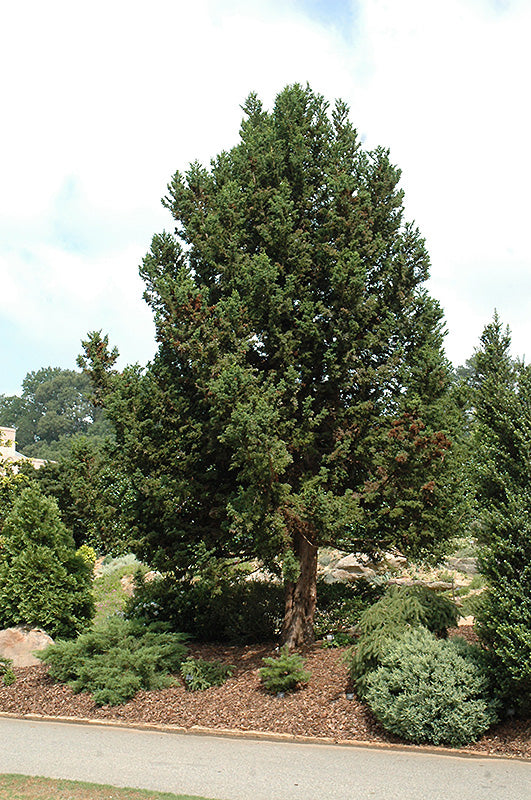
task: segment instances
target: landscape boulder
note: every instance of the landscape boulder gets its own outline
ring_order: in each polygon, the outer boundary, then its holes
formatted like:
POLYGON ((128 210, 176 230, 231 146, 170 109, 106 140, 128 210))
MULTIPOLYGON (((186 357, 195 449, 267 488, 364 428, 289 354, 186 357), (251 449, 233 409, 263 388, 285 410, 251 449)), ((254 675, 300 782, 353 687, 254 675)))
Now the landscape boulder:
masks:
POLYGON ((44 650, 48 645, 54 644, 53 639, 40 629, 34 629, 24 626, 19 626, 6 629, 0 631, 0 657, 11 659, 14 667, 22 667, 38 665, 43 663, 32 654, 36 651, 44 650))

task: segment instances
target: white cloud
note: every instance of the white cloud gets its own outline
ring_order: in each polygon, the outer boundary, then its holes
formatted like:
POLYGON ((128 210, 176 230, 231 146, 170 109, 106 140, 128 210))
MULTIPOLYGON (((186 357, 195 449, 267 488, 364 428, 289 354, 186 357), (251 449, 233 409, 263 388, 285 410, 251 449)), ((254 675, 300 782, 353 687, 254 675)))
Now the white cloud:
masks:
MULTIPOLYGON (((402 168, 408 216, 418 222, 432 256, 431 291, 443 301, 449 326, 448 351, 451 358, 461 362, 470 354, 496 303, 503 319, 513 326, 515 350, 523 352, 530 333, 526 310, 528 187, 531 169, 525 155, 531 131, 526 105, 530 58, 526 39, 531 21, 531 7, 526 1, 450 0, 440 4, 416 0, 360 0, 355 4, 354 29, 344 31, 304 14, 305 3, 274 0, 201 0, 188 4, 169 0, 74 3, 69 0, 20 0, 3 8, 4 36, 0 67, 9 78, 3 88, 3 146, 0 156, 0 281, 18 301, 0 313, 18 326, 26 341, 28 314, 39 346, 48 341, 53 364, 58 340, 73 339, 72 352, 88 329, 102 328, 110 333, 127 361, 146 361, 154 347, 150 315, 142 300, 137 268, 153 233, 172 224, 159 201, 173 172, 197 158, 203 162, 236 142, 241 115, 239 106, 251 89, 258 92, 267 107, 286 83, 307 81, 331 100, 340 95, 351 105, 353 121, 368 144, 390 146, 392 160, 402 168)), ((0 392, 16 390, 9 376, 0 375, 0 392)), ((19 383, 30 359, 21 349, 19 383)))

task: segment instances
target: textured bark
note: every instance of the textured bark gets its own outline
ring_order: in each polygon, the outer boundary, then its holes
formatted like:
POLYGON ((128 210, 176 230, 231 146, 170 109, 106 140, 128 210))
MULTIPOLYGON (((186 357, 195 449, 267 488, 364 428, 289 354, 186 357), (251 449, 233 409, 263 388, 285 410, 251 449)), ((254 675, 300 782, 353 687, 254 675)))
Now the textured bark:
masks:
POLYGON ((288 646, 289 651, 314 641, 314 632, 313 625, 316 606, 317 555, 318 549, 311 527, 300 522, 293 532, 294 551, 300 565, 300 573, 296 582, 288 582, 286 586, 285 611, 282 633, 282 643, 288 646))

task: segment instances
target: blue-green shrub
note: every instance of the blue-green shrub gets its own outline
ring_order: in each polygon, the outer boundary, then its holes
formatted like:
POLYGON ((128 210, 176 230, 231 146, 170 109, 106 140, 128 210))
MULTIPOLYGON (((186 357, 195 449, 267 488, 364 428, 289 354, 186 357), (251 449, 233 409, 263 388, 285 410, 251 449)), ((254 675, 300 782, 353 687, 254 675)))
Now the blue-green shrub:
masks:
POLYGON ((374 670, 378 668, 392 643, 409 629, 423 627, 442 638, 446 636, 448 627, 457 625, 458 607, 451 601, 422 586, 391 586, 383 597, 363 612, 358 625, 361 634, 355 646, 349 653, 346 658, 350 676, 360 697, 365 697, 367 676, 374 670))
POLYGON ((366 677, 364 697, 370 708, 386 730, 414 743, 463 745, 477 740, 497 718, 496 707, 490 698, 489 682, 481 651, 461 639, 445 640, 438 639, 424 628, 406 630, 399 638, 390 642, 387 650, 380 658, 380 666, 366 677))
POLYGON ((110 617, 106 623, 80 636, 74 641, 59 641, 38 654, 39 658, 50 665, 49 674, 52 679, 68 683, 74 692, 91 691, 96 705, 116 705, 127 701, 140 689, 159 689, 172 683, 168 673, 177 674, 187 654, 184 634, 145 629, 141 625, 116 617, 110 617))

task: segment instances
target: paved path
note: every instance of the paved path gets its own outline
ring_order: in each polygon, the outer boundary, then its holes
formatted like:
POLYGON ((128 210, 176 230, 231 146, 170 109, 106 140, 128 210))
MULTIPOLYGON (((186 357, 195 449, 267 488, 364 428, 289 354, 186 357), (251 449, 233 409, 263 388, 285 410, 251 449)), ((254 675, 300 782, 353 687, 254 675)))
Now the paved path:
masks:
POLYGON ((531 800, 531 763, 501 759, 471 758, 372 748, 253 740, 179 734, 110 727, 0 718, 0 773, 22 773, 200 795, 221 800, 452 800, 531 800))

